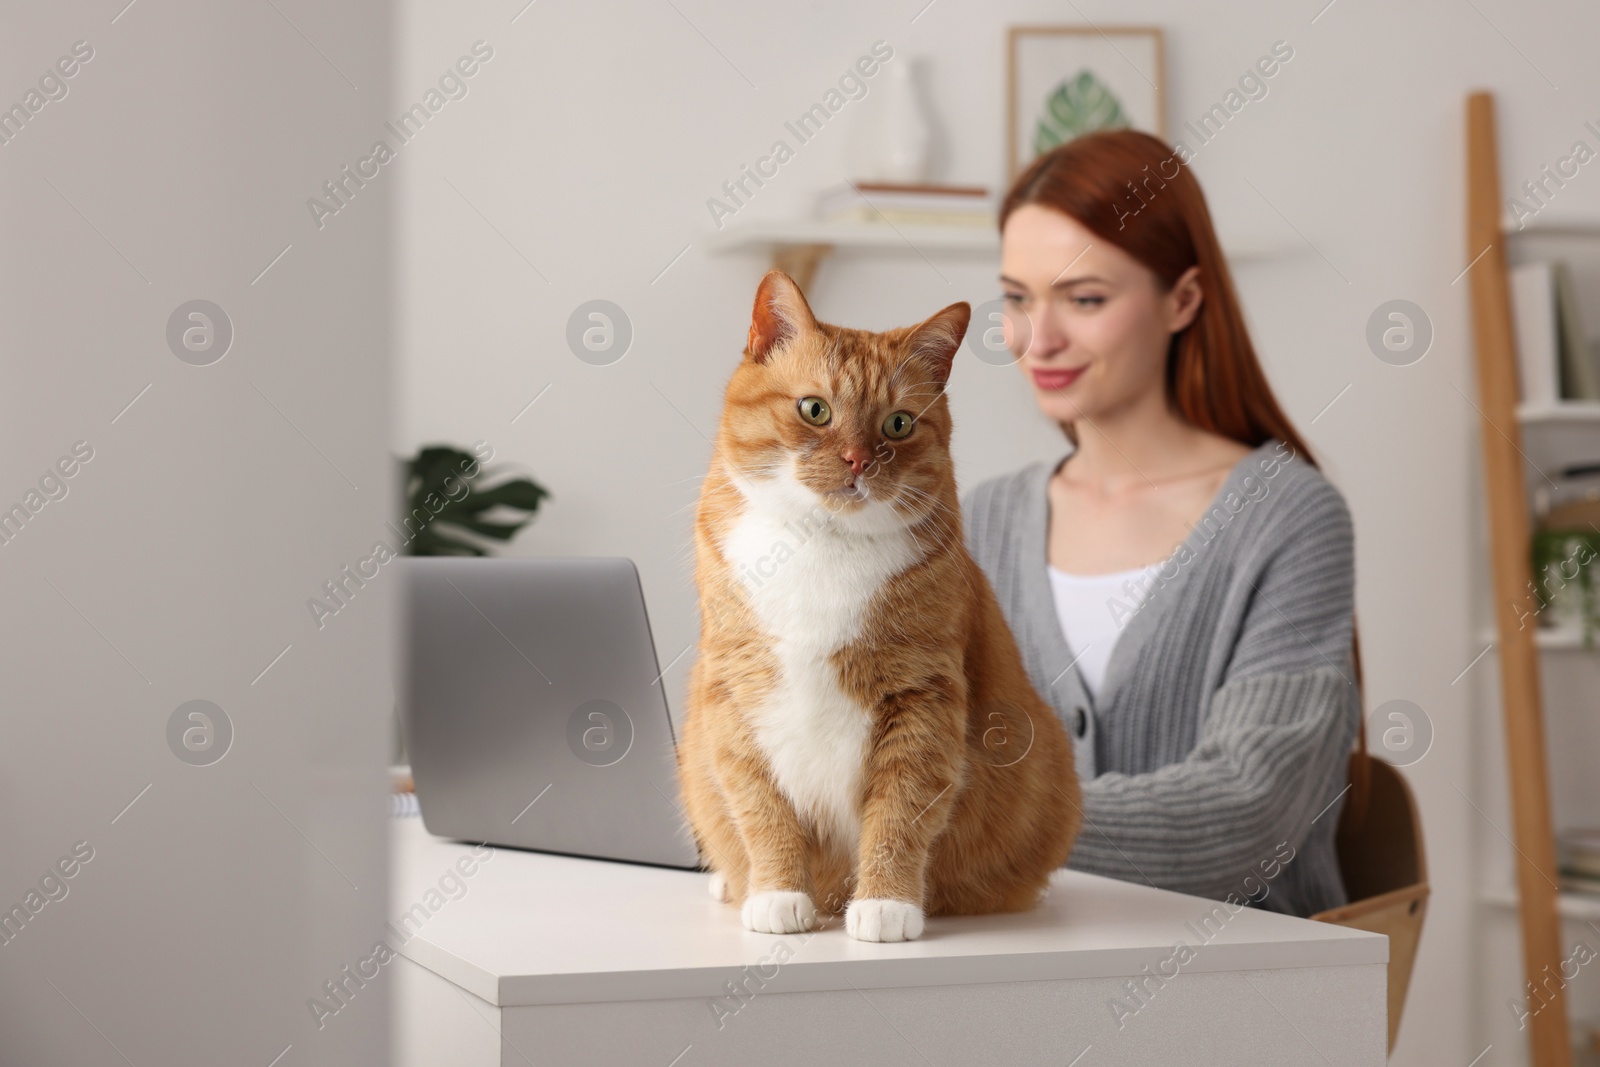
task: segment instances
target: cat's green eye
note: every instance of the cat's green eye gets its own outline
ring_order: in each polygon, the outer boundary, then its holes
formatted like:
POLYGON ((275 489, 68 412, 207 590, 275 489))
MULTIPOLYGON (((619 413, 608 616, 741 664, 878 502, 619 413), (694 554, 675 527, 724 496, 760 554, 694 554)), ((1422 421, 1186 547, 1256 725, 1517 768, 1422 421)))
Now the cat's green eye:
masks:
POLYGON ((882 429, 885 436, 891 439, 902 439, 910 435, 914 422, 914 417, 907 411, 896 411, 888 416, 883 423, 882 429))
POLYGON ((824 426, 831 420, 831 409, 827 402, 820 397, 810 396, 801 399, 798 403, 798 409, 803 420, 814 426, 824 426))

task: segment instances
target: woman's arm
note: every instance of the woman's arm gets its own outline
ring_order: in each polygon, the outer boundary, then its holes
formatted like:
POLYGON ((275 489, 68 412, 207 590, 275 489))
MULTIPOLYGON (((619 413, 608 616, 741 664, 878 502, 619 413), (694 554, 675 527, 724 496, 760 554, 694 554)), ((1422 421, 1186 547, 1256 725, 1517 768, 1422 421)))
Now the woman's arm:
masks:
POLYGON ((1144 774, 1105 773, 1082 782, 1085 823, 1067 863, 1073 869, 1217 899, 1246 896, 1245 880, 1299 848, 1317 819, 1337 819, 1329 807, 1346 786, 1347 757, 1358 726, 1350 643, 1354 605, 1354 553, 1349 511, 1334 486, 1317 476, 1261 535, 1259 560, 1240 560, 1248 605, 1222 683, 1210 699, 1197 743, 1188 758, 1144 774))
POLYGON ((1317 818, 1336 819, 1329 806, 1345 787, 1348 754, 1358 725, 1350 647, 1353 618, 1353 530, 1348 509, 1337 489, 1320 477, 1308 482, 1306 498, 1283 510, 1268 538, 1265 565, 1254 570, 1243 623, 1222 683, 1212 696, 1196 747, 1184 760, 1144 774, 1105 773, 1082 783, 1085 824, 1067 864, 1071 868, 1217 899, 1246 896, 1245 880, 1301 846, 1317 818))
POLYGON ((1067 865, 1075 869, 1218 900, 1248 897, 1250 881, 1271 864, 1295 855, 1316 820, 1344 790, 1347 754, 1353 734, 1346 668, 1320 667, 1296 674, 1270 673, 1246 677, 1217 691, 1199 744, 1187 759, 1138 776, 1108 772, 1081 783, 1085 823, 1067 865))

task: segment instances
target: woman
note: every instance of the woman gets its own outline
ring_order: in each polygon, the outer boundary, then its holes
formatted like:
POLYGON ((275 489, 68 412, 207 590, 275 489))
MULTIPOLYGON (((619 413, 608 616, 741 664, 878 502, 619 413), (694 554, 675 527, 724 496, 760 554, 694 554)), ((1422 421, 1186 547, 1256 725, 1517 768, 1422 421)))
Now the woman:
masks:
POLYGON ((1353 530, 1348 508, 1279 407, 1257 361, 1198 183, 1167 145, 1147 134, 1120 129, 1083 136, 1039 157, 1017 178, 1000 211, 1007 340, 1044 414, 1060 425, 1073 448, 1063 456, 981 483, 962 498, 967 542, 995 588, 1037 688, 1052 702, 1074 738, 1086 817, 1068 867, 1304 917, 1347 902, 1333 841, 1344 803, 1365 804, 1365 743, 1353 605, 1353 530), (1362 761, 1347 758, 1359 729, 1362 761), (1359 779, 1348 793, 1347 765, 1359 779))

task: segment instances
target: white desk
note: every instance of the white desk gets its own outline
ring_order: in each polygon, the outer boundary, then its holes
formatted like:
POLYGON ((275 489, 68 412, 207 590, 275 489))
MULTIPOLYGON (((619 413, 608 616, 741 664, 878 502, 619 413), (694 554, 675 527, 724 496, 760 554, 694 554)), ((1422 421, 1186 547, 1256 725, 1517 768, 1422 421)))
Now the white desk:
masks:
POLYGON ((763 1064, 894 1065, 1206 1065, 1381 1067, 1386 1061, 1386 937, 1247 908, 1234 914, 1212 901, 1062 869, 1038 909, 1015 915, 931 919, 918 941, 878 945, 851 940, 839 922, 810 934, 768 935, 744 931, 736 910, 709 897, 707 875, 498 849, 468 877, 448 877, 473 847, 431 837, 413 817, 394 820, 391 914, 397 920, 418 903, 399 957, 384 966, 394 984, 395 1063, 402 1065, 636 1065, 644 1067, 763 1064), (1163 986, 1149 978, 1144 1006, 1117 1021, 1112 1000, 1139 1008, 1126 983, 1176 967, 1163 986), (1193 955, 1165 964, 1181 940, 1193 955), (744 986, 742 997, 729 996, 729 982, 744 986), (1209 932, 1200 923, 1217 907, 1209 932))

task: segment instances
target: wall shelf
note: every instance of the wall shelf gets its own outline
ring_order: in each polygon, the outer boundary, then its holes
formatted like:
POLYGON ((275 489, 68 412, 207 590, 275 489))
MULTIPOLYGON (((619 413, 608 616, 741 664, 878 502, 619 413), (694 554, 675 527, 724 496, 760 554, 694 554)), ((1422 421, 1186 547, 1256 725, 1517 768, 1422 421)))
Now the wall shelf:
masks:
POLYGON ((1576 464, 1600 462, 1600 401, 1563 400, 1553 404, 1518 404, 1515 411, 1522 433, 1521 452, 1534 469, 1527 478, 1530 486, 1542 484, 1546 477, 1553 477, 1560 471, 1576 464))
POLYGON ((710 247, 716 251, 756 250, 777 245, 830 245, 837 249, 866 250, 898 250, 982 255, 999 252, 998 233, 990 226, 832 222, 802 220, 756 220, 732 223, 709 238, 710 247))
POLYGON ((1539 219, 1536 215, 1533 220, 1520 225, 1514 215, 1506 213, 1501 216, 1501 230, 1508 237, 1522 235, 1545 236, 1600 236, 1600 220, 1577 217, 1539 219))
POLYGON ((1526 426, 1533 424, 1587 424, 1600 429, 1600 401, 1578 400, 1566 400, 1553 404, 1518 404, 1516 410, 1518 419, 1526 426))
MULTIPOLYGON (((790 274, 803 290, 808 288, 820 261, 831 252, 842 251, 955 255, 994 258, 1000 253, 999 232, 990 225, 947 225, 796 219, 773 219, 731 223, 708 237, 708 246, 714 252, 767 251, 774 267, 790 274)), ((1268 241, 1223 242, 1223 253, 1231 263, 1263 261, 1291 254, 1297 247, 1268 241)))
MULTIPOLYGON (((1562 626, 1560 627, 1542 627, 1535 630, 1535 642, 1537 647, 1544 651, 1585 651, 1581 628, 1562 626)), ((1499 639, 1493 627, 1481 630, 1478 635, 1480 642, 1490 643, 1499 639)), ((1600 638, 1592 651, 1600 654, 1600 638)))
MULTIPOLYGON (((1600 920, 1600 895, 1596 895, 1571 891, 1561 891, 1557 897, 1557 906, 1560 916, 1565 920, 1586 922, 1600 920)), ((1481 901, 1492 906, 1514 910, 1519 906, 1515 892, 1508 887, 1483 891, 1480 895, 1481 901)))

